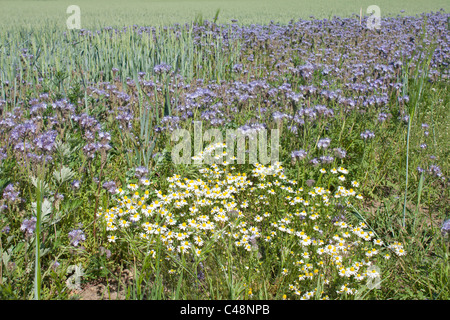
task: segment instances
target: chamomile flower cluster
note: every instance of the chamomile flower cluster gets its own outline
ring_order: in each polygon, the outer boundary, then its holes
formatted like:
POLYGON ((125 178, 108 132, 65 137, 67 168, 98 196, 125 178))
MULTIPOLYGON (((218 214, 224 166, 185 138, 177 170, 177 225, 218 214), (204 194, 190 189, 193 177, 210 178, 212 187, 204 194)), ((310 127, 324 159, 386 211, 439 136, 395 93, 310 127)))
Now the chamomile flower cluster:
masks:
MULTIPOLYGON (((182 255, 204 260, 206 265, 212 249, 218 254, 231 253, 247 266, 257 259, 259 264, 274 263, 274 259, 263 258, 267 253, 278 254, 288 243, 291 249, 289 256, 290 265, 270 266, 275 270, 279 267, 280 275, 287 279, 289 299, 326 298, 344 293, 354 295, 358 288, 375 275, 368 271, 386 246, 364 222, 353 224, 343 219, 336 219, 336 204, 346 207, 361 198, 356 190, 359 184, 353 180, 350 187, 336 186, 332 190, 319 186, 309 187, 286 176, 282 165, 279 161, 270 165, 254 164, 250 173, 239 172, 229 163, 220 160, 220 164, 203 165, 197 178, 182 177, 176 174, 168 178, 161 189, 151 189, 143 184, 138 185, 130 184, 115 194, 116 205, 100 212, 110 242, 137 240, 155 256, 155 250, 163 250, 162 256, 169 261, 182 255), (317 282, 323 283, 323 291, 317 292, 317 282)), ((223 158, 227 156, 224 144, 217 144, 208 148, 193 160, 211 158, 213 152, 223 158)), ((406 254, 399 242, 386 247, 399 256, 406 254)), ((346 176, 349 172, 343 167, 334 170, 346 176)), ((177 268, 175 262, 170 268, 177 268)))

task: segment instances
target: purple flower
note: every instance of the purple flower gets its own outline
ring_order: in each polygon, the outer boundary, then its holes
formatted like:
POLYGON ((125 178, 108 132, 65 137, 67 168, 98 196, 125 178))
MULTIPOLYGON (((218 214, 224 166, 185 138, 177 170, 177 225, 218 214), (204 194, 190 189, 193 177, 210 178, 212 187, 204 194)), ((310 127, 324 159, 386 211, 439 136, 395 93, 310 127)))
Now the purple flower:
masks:
POLYGON ((117 94, 117 98, 118 98, 126 102, 128 102, 129 101, 131 97, 127 93, 123 92, 118 92, 117 94))
POLYGON ((102 184, 104 185, 102 185, 104 189, 106 189, 109 193, 114 194, 116 193, 117 187, 115 182, 113 181, 108 181, 104 183, 102 184))
POLYGON ((100 125, 97 120, 93 117, 88 115, 84 113, 79 116, 73 115, 72 116, 73 120, 78 122, 80 126, 86 130, 91 131, 99 131, 100 127, 100 125))
POLYGON ((125 110, 120 113, 119 114, 116 118, 121 124, 123 127, 130 128, 132 127, 132 123, 131 122, 134 118, 134 114, 129 110, 125 110))
POLYGON ((74 246, 78 246, 79 243, 85 241, 85 236, 84 232, 80 229, 76 229, 69 232, 68 235, 70 242, 70 244, 74 246))
POLYGON ((362 132, 360 136, 361 136, 362 139, 366 140, 371 139, 375 137, 375 135, 372 131, 368 130, 367 130, 363 132, 362 132))
POLYGON ((317 166, 319 163, 319 159, 315 158, 312 159, 308 162, 314 166, 317 166))
POLYGON ((340 215, 334 216, 331 221, 333 223, 340 221, 346 221, 346 217, 342 214, 340 215))
POLYGON ((331 140, 330 138, 324 138, 319 140, 317 146, 319 149, 324 148, 322 149, 326 149, 330 146, 331 140))
POLYGON ((449 234, 450 234, 450 219, 448 219, 444 221, 442 225, 441 230, 442 235, 449 234))
POLYGON ((197 277, 199 281, 203 281, 205 279, 204 268, 203 264, 201 261, 198 266, 197 277))
POLYGON ((381 123, 387 120, 388 116, 388 114, 386 113, 381 112, 378 116, 378 121, 381 123))
POLYGON ((294 125, 295 126, 289 126, 287 127, 289 131, 295 134, 297 134, 298 130, 298 127, 294 125))
POLYGON ((336 148, 334 149, 333 149, 335 153, 336 156, 341 159, 345 158, 347 153, 344 149, 340 148, 336 148))
POLYGON ((154 70, 155 73, 158 74, 168 73, 171 69, 172 67, 170 65, 163 63, 162 64, 156 65, 153 70, 154 70))
POLYGON ((145 177, 148 172, 148 169, 145 167, 142 166, 140 167, 135 168, 135 175, 138 179, 139 178, 145 177))
POLYGON ((88 158, 92 159, 95 157, 95 153, 97 152, 101 145, 98 143, 88 143, 83 147, 83 151, 88 158))
POLYGON ((298 159, 296 160, 301 160, 305 158, 307 156, 307 152, 305 150, 301 149, 300 150, 294 151, 292 151, 291 156, 293 158, 298 159))
POLYGON ((78 180, 74 180, 71 184, 72 188, 75 189, 79 189, 80 187, 80 183, 82 183, 78 180))
POLYGON ((243 65, 241 64, 235 64, 232 68, 233 72, 238 73, 242 71, 243 65))
POLYGON ((255 124, 248 125, 244 125, 236 129, 240 131, 242 135, 246 135, 248 134, 251 140, 252 134, 254 134, 256 135, 259 131, 267 129, 266 128, 264 124, 254 123, 255 124))
POLYGON ((321 163, 325 164, 329 164, 333 162, 334 160, 335 159, 331 156, 321 156, 319 159, 321 163))
POLYGON ((28 151, 33 149, 33 147, 30 143, 26 142, 19 142, 14 146, 14 150, 17 151, 22 151, 20 152, 28 151))
POLYGON ((26 234, 33 234, 34 231, 36 227, 36 221, 37 221, 36 217, 32 217, 29 219, 25 219, 22 224, 20 228, 21 230, 26 232, 26 234))
POLYGON ((15 191, 14 186, 13 184, 8 184, 5 188, 3 192, 3 199, 7 200, 8 202, 12 203, 18 200, 19 199, 18 197, 20 193, 19 191, 15 191))
POLYGON ((45 153, 48 152, 52 152, 54 148, 55 140, 57 136, 57 132, 53 130, 47 132, 45 132, 35 139, 34 142, 37 148, 43 152, 45 153))
POLYGON ((435 176, 435 177, 439 177, 439 179, 443 175, 440 167, 436 165, 430 165, 429 170, 428 168, 429 173, 435 176))
POLYGON ((105 144, 109 142, 110 142, 111 138, 111 137, 110 133, 101 131, 99 132, 98 133, 98 138, 100 139, 100 143, 105 144))
POLYGON ((52 266, 52 268, 55 272, 57 269, 60 265, 61 264, 57 261, 55 261, 52 266))

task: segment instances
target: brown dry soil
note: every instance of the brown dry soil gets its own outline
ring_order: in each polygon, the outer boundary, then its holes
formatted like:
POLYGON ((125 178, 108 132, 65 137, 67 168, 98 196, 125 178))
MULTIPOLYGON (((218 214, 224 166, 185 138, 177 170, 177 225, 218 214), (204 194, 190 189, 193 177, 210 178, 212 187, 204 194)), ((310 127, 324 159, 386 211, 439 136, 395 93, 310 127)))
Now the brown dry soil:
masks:
POLYGON ((127 285, 129 285, 133 278, 133 273, 129 270, 123 270, 121 275, 120 286, 116 280, 111 281, 108 283, 103 279, 101 279, 85 284, 81 290, 73 292, 74 296, 80 300, 125 300, 126 296, 126 289, 127 285))

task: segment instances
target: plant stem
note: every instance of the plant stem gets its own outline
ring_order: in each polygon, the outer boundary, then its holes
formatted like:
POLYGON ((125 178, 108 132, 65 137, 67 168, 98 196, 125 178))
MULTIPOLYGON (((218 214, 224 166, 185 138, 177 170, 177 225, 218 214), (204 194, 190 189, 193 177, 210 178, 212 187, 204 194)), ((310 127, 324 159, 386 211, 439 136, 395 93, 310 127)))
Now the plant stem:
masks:
POLYGON ((42 185, 43 181, 39 178, 37 182, 36 194, 37 198, 36 213, 36 219, 37 217, 36 226, 36 236, 35 243, 36 241, 35 252, 35 268, 34 291, 35 289, 34 296, 34 300, 40 300, 41 296, 41 276, 40 253, 40 237, 41 223, 42 201, 43 200, 42 185))
POLYGON ((407 200, 408 180, 408 176, 409 154, 409 145, 410 135, 411 123, 412 117, 410 116, 408 120, 407 142, 406 161, 406 178, 405 185, 406 183, 405 189, 405 193, 403 211, 403 219, 402 226, 405 227, 406 204, 407 200))

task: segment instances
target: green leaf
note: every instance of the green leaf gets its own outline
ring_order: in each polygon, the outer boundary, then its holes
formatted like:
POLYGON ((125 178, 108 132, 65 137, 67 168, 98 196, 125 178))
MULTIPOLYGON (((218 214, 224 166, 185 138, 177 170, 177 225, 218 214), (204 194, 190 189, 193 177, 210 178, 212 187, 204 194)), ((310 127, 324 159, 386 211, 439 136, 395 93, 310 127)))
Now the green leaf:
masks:
POLYGON ((38 184, 41 189, 42 187, 42 193, 44 194, 48 192, 49 191, 49 187, 46 181, 41 181, 41 179, 33 176, 31 176, 32 185, 36 188, 38 188, 38 184))
MULTIPOLYGON (((41 220, 42 224, 45 224, 50 222, 50 215, 52 211, 52 202, 46 198, 42 200, 41 207, 41 220)), ((36 217, 37 215, 37 203, 33 201, 32 206, 33 213, 36 217)), ((50 199, 53 200, 53 198, 50 199)))
POLYGON ((60 171, 55 171, 53 174, 53 176, 59 185, 60 184, 61 184, 72 179, 73 178, 75 174, 70 168, 63 166, 60 171))

